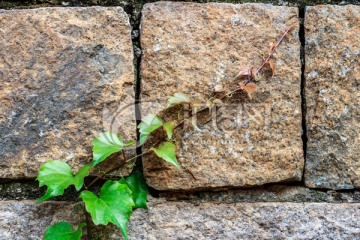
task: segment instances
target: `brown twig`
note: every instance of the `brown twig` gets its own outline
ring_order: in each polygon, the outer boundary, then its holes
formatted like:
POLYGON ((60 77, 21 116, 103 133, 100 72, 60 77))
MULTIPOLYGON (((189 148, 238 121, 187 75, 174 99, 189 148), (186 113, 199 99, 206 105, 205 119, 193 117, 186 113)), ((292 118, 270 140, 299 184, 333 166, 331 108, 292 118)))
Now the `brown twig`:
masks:
POLYGON ((186 168, 184 168, 184 171, 188 173, 189 173, 189 174, 196 182, 198 180, 190 170, 186 168))
POLYGON ((276 49, 282 41, 284 38, 289 32, 296 24, 296 22, 294 22, 294 23, 290 25, 290 26, 283 34, 276 44, 271 50, 268 56, 264 61, 260 67, 256 70, 256 74, 258 74, 262 68, 266 65, 272 56, 276 49))

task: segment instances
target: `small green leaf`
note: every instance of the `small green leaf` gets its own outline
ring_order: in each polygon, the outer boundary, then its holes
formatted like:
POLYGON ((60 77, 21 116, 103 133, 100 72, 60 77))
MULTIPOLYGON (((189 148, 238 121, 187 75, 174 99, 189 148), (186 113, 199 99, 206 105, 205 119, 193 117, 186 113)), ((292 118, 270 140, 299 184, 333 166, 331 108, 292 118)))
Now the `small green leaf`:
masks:
POLYGON ((140 140, 140 145, 141 145, 145 142, 147 138, 150 134, 140 133, 140 137, 139 142, 140 140))
POLYGON ((84 178, 88 176, 89 175, 89 171, 92 167, 92 165, 90 164, 88 164, 79 169, 74 178, 74 185, 77 191, 79 191, 82 187, 84 183, 84 178))
POLYGON ((143 133, 147 133, 149 134, 154 131, 158 128, 162 126, 163 124, 163 122, 161 118, 157 115, 150 115, 142 119, 142 122, 138 125, 139 131, 143 133))
POLYGON ((165 130, 169 139, 173 138, 172 137, 173 131, 174 126, 175 126, 174 122, 166 122, 163 126, 163 127, 165 130))
POLYGON ((181 169, 181 168, 178 162, 177 162, 175 150, 175 145, 171 142, 168 141, 161 144, 158 149, 154 148, 149 149, 153 151, 154 151, 158 157, 162 158, 166 161, 173 164, 174 165, 178 168, 181 169))
POLYGON ((81 192, 79 197, 82 198, 85 203, 86 209, 91 215, 93 221, 96 225, 101 224, 106 225, 110 222, 118 226, 120 229, 125 239, 128 239, 127 234, 127 222, 129 221, 133 208, 135 205, 132 196, 131 191, 128 186, 117 181, 106 181, 101 189, 99 198, 93 193, 86 190, 81 192))
POLYGON ((154 131, 163 125, 163 121, 162 120, 159 116, 155 115, 150 115, 142 119, 142 122, 138 125, 137 129, 138 127, 140 134, 140 145, 142 145, 146 140, 149 135, 154 131))
POLYGON ((119 136, 113 133, 109 132, 104 132, 106 133, 100 133, 92 143, 93 147, 93 161, 92 166, 94 166, 103 161, 109 156, 114 153, 117 152, 121 151, 124 147, 123 139, 119 136))
POLYGON ((65 189, 71 185, 75 185, 76 189, 80 190, 84 182, 84 177, 88 176, 89 174, 90 165, 86 165, 80 169, 76 175, 74 176, 72 171, 70 167, 67 163, 57 160, 53 160, 47 162, 40 166, 40 169, 37 178, 40 187, 45 185, 47 186, 47 190, 43 197, 37 200, 37 202, 41 202, 46 200, 52 197, 58 196, 63 194, 65 189))
POLYGON ((186 95, 182 93, 176 93, 172 96, 168 96, 168 103, 166 108, 168 108, 175 105, 185 103, 189 103, 191 102, 190 98, 186 95))
POLYGON ((82 227, 86 226, 86 224, 82 223, 78 227, 77 231, 74 231, 72 227, 69 223, 65 222, 59 222, 47 228, 44 236, 43 240, 80 240, 82 235, 82 227))
POLYGON ((120 183, 125 184, 127 185, 132 192, 133 199, 135 203, 135 208, 143 208, 147 209, 146 201, 147 201, 148 190, 146 185, 145 180, 141 172, 137 170, 127 177, 126 178, 121 178, 120 183))

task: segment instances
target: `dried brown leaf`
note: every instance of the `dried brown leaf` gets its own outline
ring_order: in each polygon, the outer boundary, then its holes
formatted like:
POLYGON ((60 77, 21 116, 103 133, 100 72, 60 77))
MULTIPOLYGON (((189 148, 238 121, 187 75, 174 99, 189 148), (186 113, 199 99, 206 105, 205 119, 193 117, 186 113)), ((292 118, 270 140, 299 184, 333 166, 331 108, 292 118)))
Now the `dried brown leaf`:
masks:
POLYGON ((249 76, 250 74, 251 69, 252 67, 245 66, 241 66, 239 69, 239 71, 235 78, 238 78, 244 76, 249 76))
POLYGON ((276 68, 275 62, 271 59, 270 58, 269 62, 268 62, 272 72, 272 76, 275 74, 276 68))
POLYGON ((251 69, 251 78, 254 79, 257 77, 257 69, 253 67, 251 69))
POLYGON ((239 83, 241 89, 245 90, 248 94, 249 94, 253 93, 256 89, 256 84, 252 83, 249 83, 245 84, 242 82, 239 83))

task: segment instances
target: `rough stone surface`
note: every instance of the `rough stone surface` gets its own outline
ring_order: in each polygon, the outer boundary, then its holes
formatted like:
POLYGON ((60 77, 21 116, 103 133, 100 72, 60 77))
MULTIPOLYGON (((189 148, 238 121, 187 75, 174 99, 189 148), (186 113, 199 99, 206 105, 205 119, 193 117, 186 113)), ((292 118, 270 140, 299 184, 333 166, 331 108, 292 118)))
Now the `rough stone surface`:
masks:
POLYGON ((305 74, 306 82, 305 92, 306 96, 307 114, 306 118, 308 142, 306 161, 305 184, 309 187, 337 189, 350 189, 360 187, 360 104, 360 86, 360 6, 347 5, 349 6, 322 6, 308 7, 306 11, 305 24, 306 50, 306 70, 305 74))
MULTIPOLYGON (((149 2, 153 2, 157 0, 134 1, 128 0, 69 0, 65 1, 59 0, 40 0, 29 2, 25 2, 21 0, 2 0, 0 3, 0 8, 10 9, 11 8, 20 8, 29 7, 34 8, 36 7, 53 6, 76 7, 81 6, 121 6, 125 8, 129 12, 134 8, 136 8, 136 11, 141 8, 144 3, 149 2)), ((281 0, 261 0, 262 3, 270 3, 275 5, 286 6, 305 6, 323 4, 338 4, 342 5, 351 4, 360 4, 360 0, 287 0, 289 1, 281 0)), ((255 2, 258 0, 224 0, 221 2, 238 3, 242 3, 255 2)), ((189 0, 189 2, 219 2, 216 0, 189 0)))
MULTIPOLYGON (((218 117, 204 126, 202 132, 186 130, 177 144, 177 153, 179 162, 185 170, 181 172, 171 165, 150 154, 143 159, 145 175, 149 185, 159 190, 180 189, 196 189, 212 187, 261 185, 265 183, 285 181, 298 181, 302 178, 303 161, 300 95, 301 70, 300 57, 300 44, 298 36, 298 25, 286 37, 274 55, 277 68, 275 75, 271 78, 264 78, 258 85, 258 90, 249 98, 245 93, 241 93, 217 109, 218 117)), ((290 7, 278 7, 262 4, 205 4, 160 2, 144 6, 141 25, 141 43, 143 54, 141 69, 142 73, 142 114, 157 113, 166 106, 167 96, 177 92, 182 92, 198 100, 205 101, 216 84, 225 84, 236 75, 240 66, 260 66, 262 59, 258 54, 262 53, 267 54, 269 50, 269 41, 276 41, 292 22, 298 22, 298 9, 290 7)))
POLYGON ((67 162, 75 169, 91 160, 91 141, 98 133, 111 130, 134 138, 135 129, 133 80, 133 55, 128 17, 121 7, 109 8, 94 7, 90 8, 49 8, 30 10, 0 11, 0 21, 1 25, 0 38, 0 106, 0 178, 35 177, 41 163, 51 159, 61 159, 67 162))
MULTIPOLYGON (((129 225, 129 239, 222 239, 227 240, 250 239, 358 239, 360 232, 360 204, 301 203, 241 203, 229 204, 208 202, 196 205, 185 202, 162 202, 158 200, 150 204, 149 210, 135 210, 129 225)), ((103 230, 103 239, 120 239, 119 230, 113 229, 106 234, 103 230)))
POLYGON ((78 208, 77 204, 61 202, 52 202, 36 203, 32 201, 0 201, 0 240, 7 240, 11 239, 16 240, 41 239, 42 238, 47 227, 61 221, 67 221, 76 229, 79 223, 85 221, 82 217, 81 211, 82 207, 78 208))

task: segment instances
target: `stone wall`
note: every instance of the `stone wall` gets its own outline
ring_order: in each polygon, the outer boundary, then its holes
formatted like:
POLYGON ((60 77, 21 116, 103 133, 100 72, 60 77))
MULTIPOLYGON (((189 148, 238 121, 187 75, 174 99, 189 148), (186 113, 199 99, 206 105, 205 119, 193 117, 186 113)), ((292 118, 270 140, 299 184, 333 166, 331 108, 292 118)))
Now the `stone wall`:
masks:
MULTIPOLYGON (((204 99, 215 85, 228 81, 236 75, 239 67, 249 65, 258 66, 269 49, 269 42, 276 41, 293 22, 296 26, 284 39, 274 54, 276 65, 275 74, 260 81, 256 91, 250 96, 242 95, 224 102, 216 111, 216 119, 203 126, 201 133, 189 128, 177 135, 176 150, 183 172, 153 155, 145 155, 135 167, 141 167, 151 192, 148 210, 136 210, 129 224, 129 239, 358 239, 360 235, 360 163, 360 114, 359 110, 360 52, 360 7, 358 1, 236 1, 217 3, 185 2, 98 1, 0 1, 0 103, 0 239, 41 239, 47 226, 61 220, 76 224, 87 220, 74 188, 67 190, 65 195, 41 204, 35 202, 44 192, 45 188, 38 188, 35 179, 39 165, 50 159, 60 159, 66 161, 75 169, 91 161, 91 140, 100 132, 111 131, 136 138, 136 122, 145 114, 156 113, 164 107, 166 96, 182 91, 195 99, 204 99)), ((84 239, 122 239, 120 232, 112 226, 105 227, 89 224, 86 229, 84 239)), ((129 164, 114 175, 127 176, 135 166, 129 164)), ((145 145, 142 149, 130 149, 127 153, 130 157, 147 149, 145 145)))

